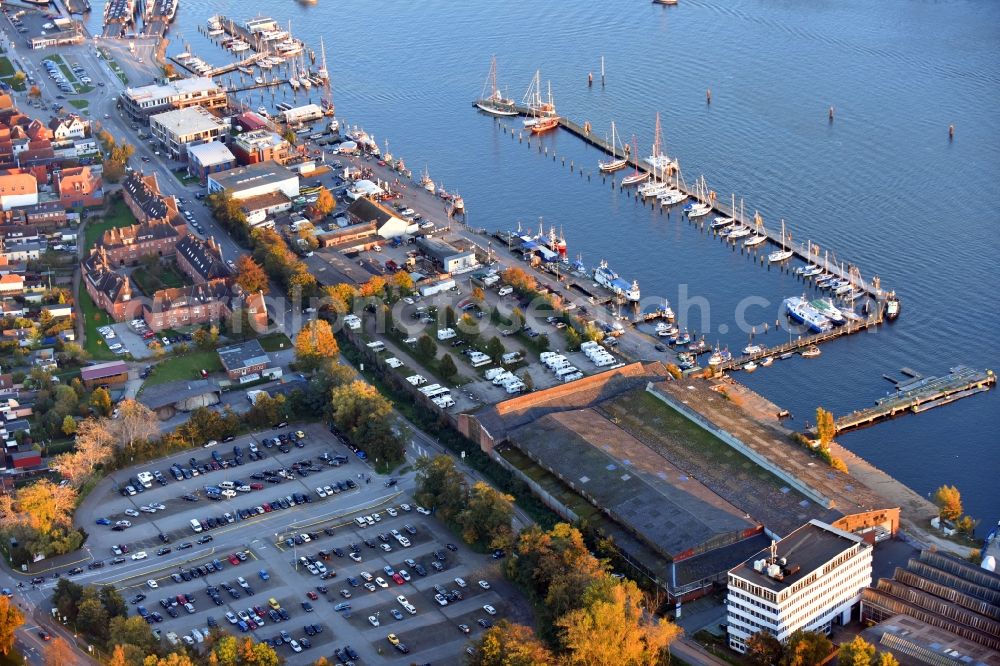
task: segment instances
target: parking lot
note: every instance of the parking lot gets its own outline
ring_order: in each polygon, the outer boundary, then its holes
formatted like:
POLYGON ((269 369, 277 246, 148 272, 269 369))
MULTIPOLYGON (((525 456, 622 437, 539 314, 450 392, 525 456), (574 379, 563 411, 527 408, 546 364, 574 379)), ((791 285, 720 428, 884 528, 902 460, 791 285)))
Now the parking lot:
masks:
POLYGON ((275 641, 286 631, 302 651, 282 639, 276 649, 292 664, 309 664, 322 654, 333 660, 348 644, 364 661, 453 663, 484 625, 510 615, 526 622, 527 604, 500 577, 498 560, 468 551, 431 516, 420 512, 411 499, 413 476, 381 477, 319 424, 289 425, 134 468, 96 489, 77 513, 79 521, 92 533, 87 545, 94 561, 79 563, 74 578, 81 583, 113 582, 166 640, 172 632, 179 641, 198 643, 200 631, 216 623, 239 635, 243 626, 259 640, 275 641), (121 487, 140 484, 139 473, 158 471, 163 480, 137 494, 122 496, 121 487), (226 493, 215 502, 207 498, 206 485, 226 493), (407 656, 389 642, 390 632, 406 647, 407 656), (181 470, 181 481, 176 481, 170 469, 175 463, 181 470), (264 445, 284 433, 289 442, 264 445), (251 444, 266 457, 251 460, 251 444), (372 516, 372 525, 359 526, 360 516, 372 516), (206 526, 196 533, 191 528, 192 519, 206 526), (131 526, 113 531, 120 520, 128 520, 131 526), (415 612, 411 613, 396 597, 402 595, 415 612), (242 464, 235 464, 234 447, 239 447, 242 464), (304 439, 293 436, 301 428, 304 439))

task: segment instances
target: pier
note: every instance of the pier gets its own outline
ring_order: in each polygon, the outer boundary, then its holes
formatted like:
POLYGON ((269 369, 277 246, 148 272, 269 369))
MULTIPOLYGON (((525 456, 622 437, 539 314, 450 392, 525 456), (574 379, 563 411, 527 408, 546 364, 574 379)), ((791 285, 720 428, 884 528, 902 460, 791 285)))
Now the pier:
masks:
MULTIPOLYGON (((771 244, 784 247, 793 252, 794 256, 809 264, 823 265, 826 273, 848 281, 852 286, 878 302, 880 311, 883 307, 888 291, 882 288, 878 277, 867 280, 849 268, 845 269, 833 264, 825 265, 823 257, 819 255, 818 245, 793 241, 787 231, 783 242, 779 231, 765 227, 759 231, 767 237, 771 244)), ((741 215, 739 210, 733 210, 731 206, 720 201, 713 196, 707 200, 682 182, 678 182, 677 188, 693 200, 711 205, 715 215, 732 218, 737 222, 752 229, 756 228, 753 218, 741 215)), ((563 116, 559 116, 559 126, 588 144, 610 155, 620 155, 620 151, 615 151, 610 142, 594 134, 589 127, 577 123, 563 116)), ((654 170, 638 155, 628 155, 626 159, 631 167, 656 177, 654 170)), ((522 105, 514 105, 514 109, 519 115, 528 117, 532 115, 531 109, 522 105)), ((482 100, 475 100, 473 106, 485 102, 482 100)), ((703 219, 710 219, 714 216, 710 214, 703 219)))
POLYGON ((902 383, 896 391, 876 401, 875 406, 850 413, 834 420, 837 433, 868 425, 907 412, 918 413, 986 391, 996 383, 996 376, 992 370, 978 370, 963 366, 958 366, 951 369, 947 376, 918 378, 902 383))
POLYGON ((858 320, 850 320, 840 326, 835 327, 829 331, 803 336, 779 345, 764 348, 759 352, 747 355, 745 354, 711 367, 719 371, 738 370, 751 361, 758 362, 768 357, 779 358, 787 354, 792 354, 808 347, 815 345, 843 336, 854 334, 882 324, 883 320, 882 309, 878 307, 873 314, 866 318, 858 320))

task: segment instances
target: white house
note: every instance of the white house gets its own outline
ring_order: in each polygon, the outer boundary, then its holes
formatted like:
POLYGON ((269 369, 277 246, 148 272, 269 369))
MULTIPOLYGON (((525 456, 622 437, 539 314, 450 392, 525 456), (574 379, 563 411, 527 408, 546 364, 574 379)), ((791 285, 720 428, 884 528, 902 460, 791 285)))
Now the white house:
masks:
POLYGON ((800 629, 830 633, 833 624, 845 624, 850 621, 853 609, 860 603, 862 591, 872 583, 872 547, 859 536, 836 528, 817 520, 812 520, 728 572, 727 617, 729 647, 741 653, 746 651, 748 638, 759 632, 767 632, 783 642, 795 631, 800 629))
POLYGON ((59 141, 71 139, 82 139, 86 138, 89 123, 76 115, 72 115, 65 118, 56 118, 51 121, 49 126, 53 133, 53 140, 59 141))

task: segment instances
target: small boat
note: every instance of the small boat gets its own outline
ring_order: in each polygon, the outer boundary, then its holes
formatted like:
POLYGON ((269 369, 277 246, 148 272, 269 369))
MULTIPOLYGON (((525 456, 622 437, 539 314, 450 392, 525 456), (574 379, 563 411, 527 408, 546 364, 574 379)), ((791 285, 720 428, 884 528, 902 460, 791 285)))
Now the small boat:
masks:
POLYGON ((748 236, 752 233, 750 228, 745 226, 741 226, 736 228, 731 228, 732 230, 728 235, 728 239, 736 239, 748 236))
POLYGON ((847 284, 843 284, 835 288, 835 294, 839 296, 846 294, 854 289, 853 285, 849 281, 847 284))
POLYGON ((257 109, 257 113, 263 116, 267 116, 268 114, 267 108, 263 106, 259 106, 257 109))
POLYGON ((658 197, 662 207, 668 207, 676 205, 685 201, 688 197, 687 195, 681 192, 672 192, 665 195, 662 195, 658 197))
POLYGON ((821 314, 826 317, 835 325, 841 325, 846 322, 846 318, 839 308, 838 309, 829 298, 823 299, 815 299, 809 303, 814 308, 821 314))
POLYGON ((748 372, 752 372, 757 369, 757 365, 754 361, 750 361, 743 366, 743 370, 747 371, 748 372))
POLYGON ((207 35, 211 37, 215 37, 224 34, 224 30, 220 27, 221 28, 212 28, 207 31, 207 35))
POLYGON ((264 79, 261 77, 256 77, 254 80, 257 85, 261 85, 264 83, 264 79))
POLYGON ((771 263, 779 263, 788 259, 794 255, 794 251, 787 249, 785 242, 785 225, 782 219, 782 230, 781 234, 782 250, 773 252, 768 255, 768 261, 771 263))
POLYGON ((761 360, 760 366, 764 367, 768 367, 772 365, 774 361, 773 357, 768 356, 761 360))
POLYGON ((692 339, 690 333, 685 330, 683 333, 679 334, 674 343, 674 344, 679 345, 687 345, 691 343, 692 339))
POLYGON ((669 325, 663 322, 658 322, 655 328, 655 332, 657 336, 662 337, 669 337, 671 331, 669 325))
POLYGON ((296 90, 301 86, 296 78, 289 78, 288 82, 291 87, 296 90))
POLYGON ((523 121, 524 126, 529 129, 543 120, 541 119, 554 118, 558 120, 551 92, 551 83, 549 83, 548 92, 548 102, 542 100, 540 81, 540 71, 536 69, 536 73, 523 100, 525 104, 531 112, 531 117, 523 121))
POLYGON ((423 173, 420 181, 420 185, 427 191, 431 193, 435 193, 435 185, 433 181, 429 176, 429 173, 425 165, 425 169, 423 173))
POLYGON ((815 265, 811 265, 805 269, 802 273, 802 277, 812 277, 821 274, 823 271, 822 267, 815 265))
POLYGON ((725 217, 716 217, 713 221, 711 225, 711 229, 721 229, 729 226, 733 224, 735 220, 733 218, 725 217))
POLYGON ((811 345, 799 353, 803 358, 811 358, 820 356, 821 352, 818 346, 814 345, 811 345))
POLYGON ((716 351, 709 357, 708 364, 711 366, 716 366, 722 364, 724 361, 723 357, 720 351, 716 351))
POLYGON ((763 349, 760 345, 754 344, 748 344, 743 350, 743 354, 750 355, 757 354, 763 351, 763 349))
POLYGON ((760 244, 765 242, 768 236, 756 234, 746 239, 743 243, 744 247, 754 247, 760 244))
POLYGON ((698 203, 689 204, 684 210, 687 214, 689 218, 695 218, 704 216, 709 214, 713 209, 711 205, 707 203, 698 202, 698 203))
POLYGON ((708 351, 709 347, 703 338, 688 345, 688 353, 699 354, 708 351))
POLYGON ((532 133, 538 134, 557 128, 559 124, 559 117, 548 117, 539 119, 529 127, 532 133))
POLYGON ((899 299, 894 291, 889 291, 886 297, 885 304, 885 317, 891 321, 894 320, 899 316, 901 307, 899 299))

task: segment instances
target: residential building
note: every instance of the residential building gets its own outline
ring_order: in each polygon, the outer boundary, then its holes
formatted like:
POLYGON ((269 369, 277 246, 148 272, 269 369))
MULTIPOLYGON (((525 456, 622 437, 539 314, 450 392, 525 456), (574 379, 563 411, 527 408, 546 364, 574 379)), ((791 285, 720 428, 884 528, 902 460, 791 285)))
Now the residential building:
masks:
POLYGON ((273 161, 266 161, 234 169, 223 173, 213 174, 208 177, 207 189, 211 193, 227 189, 235 199, 242 200, 255 196, 281 192, 291 200, 299 196, 299 176, 292 171, 273 161))
POLYGON ((872 546, 859 536, 814 519, 728 572, 727 627, 730 648, 741 653, 746 651, 748 638, 759 632, 767 632, 783 642, 795 631, 801 629, 829 634, 834 624, 848 624, 854 609, 861 601, 862 591, 872 583, 872 546))
POLYGON ((91 249, 89 256, 81 264, 82 279, 86 290, 95 305, 106 312, 117 322, 133 317, 142 305, 137 301, 132 301, 131 286, 128 277, 113 270, 104 247, 91 249))
POLYGON ((61 141, 69 139, 82 139, 86 138, 90 125, 88 121, 83 120, 80 116, 73 114, 62 118, 56 117, 49 122, 48 127, 51 132, 51 138, 57 141, 61 141))
POLYGON ((242 132, 232 140, 232 150, 240 164, 246 165, 269 161, 284 163, 294 154, 291 144, 275 132, 265 128, 242 132))
POLYGON ((246 308, 250 319, 259 330, 265 330, 267 319, 267 310, 262 293, 245 294, 239 286, 227 279, 216 279, 211 281, 186 287, 163 289, 154 293, 150 303, 143 309, 143 318, 150 329, 154 331, 183 326, 221 322, 230 318, 239 308, 246 308))
POLYGON ((165 84, 156 84, 127 89, 121 96, 122 107, 133 120, 145 121, 151 116, 172 109, 178 109, 194 106, 202 106, 209 109, 224 107, 227 103, 227 97, 224 88, 208 77, 194 77, 176 80, 165 84))
POLYGON ((244 343, 218 349, 220 360, 230 379, 238 380, 242 377, 258 373, 267 367, 271 360, 258 341, 254 339, 244 343))
POLYGON ((292 200, 281 191, 258 195, 243 199, 240 203, 240 209, 244 214, 250 227, 261 224, 270 216, 274 214, 287 211, 292 208, 292 200))
POLYGON ((199 177, 204 184, 209 174, 227 171, 236 167, 237 163, 235 156, 225 144, 219 141, 212 141, 205 143, 197 144, 188 146, 188 170, 190 174, 199 177))
POLYGON ((55 201, 51 202, 40 203, 34 206, 26 207, 20 210, 24 215, 24 224, 33 225, 48 231, 58 228, 67 226, 68 220, 68 216, 64 204, 55 201))
POLYGON ((19 295, 23 292, 24 286, 24 276, 17 274, 9 273, 0 276, 0 295, 5 296, 10 296, 19 295))
POLYGON ((178 217, 178 210, 175 198, 171 195, 161 195, 155 174, 144 175, 138 172, 134 171, 127 174, 122 184, 124 199, 126 204, 140 223, 156 221, 170 222, 178 217))
POLYGON ((38 201, 38 182, 34 175, 20 170, 9 170, 0 174, 0 209, 7 210, 17 207, 37 205, 38 201))
POLYGON ((113 361, 109 362, 96 364, 82 368, 80 373, 82 382, 88 389, 92 389, 98 386, 110 386, 121 385, 128 381, 129 375, 129 366, 123 361, 113 361))
POLYGON ((38 259, 46 248, 45 243, 37 241, 6 241, 0 245, 2 248, 2 255, 8 263, 21 263, 38 259))
POLYGON ((187 160, 187 147, 217 140, 226 133, 226 124, 206 109, 199 106, 191 106, 186 108, 168 111, 151 116, 149 120, 151 133, 161 144, 172 158, 179 160, 187 160))
POLYGON ((122 227, 113 227, 106 230, 99 241, 101 248, 106 251, 110 264, 119 266, 136 265, 143 257, 151 255, 161 257, 174 255, 177 243, 186 235, 186 223, 179 221, 175 223, 159 220, 122 227))
POLYGON ((203 284, 214 280, 230 278, 233 274, 222 256, 221 248, 211 236, 203 241, 191 235, 187 235, 176 244, 176 261, 179 268, 185 274, 196 284, 203 284))
POLYGON ((102 178, 88 166, 79 167, 67 168, 55 171, 53 175, 54 183, 54 190, 58 192, 62 206, 67 207, 85 207, 102 205, 104 198, 102 178))

